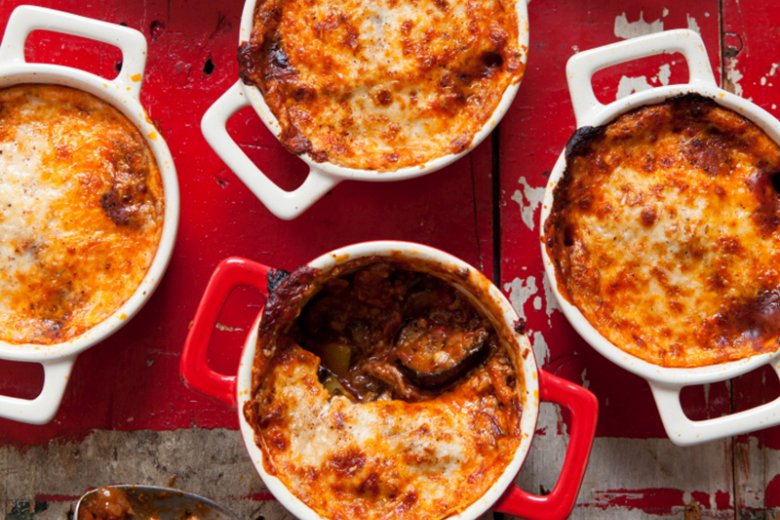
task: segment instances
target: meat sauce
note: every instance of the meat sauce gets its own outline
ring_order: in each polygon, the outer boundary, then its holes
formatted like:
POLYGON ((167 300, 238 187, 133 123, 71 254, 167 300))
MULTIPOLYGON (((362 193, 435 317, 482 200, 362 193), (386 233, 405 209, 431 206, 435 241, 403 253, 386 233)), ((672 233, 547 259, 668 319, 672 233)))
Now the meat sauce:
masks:
POLYGON ((128 520, 135 517, 131 504, 126 494, 123 489, 114 487, 100 487, 95 492, 90 494, 79 507, 78 520, 128 520))
POLYGON ((326 384, 334 377, 347 394, 360 401, 373 400, 387 392, 394 398, 416 401, 425 399, 454 383, 496 348, 496 336, 489 322, 480 316, 468 301, 450 285, 429 274, 397 269, 386 263, 372 265, 357 272, 328 282, 304 309, 294 332, 296 342, 322 358, 321 377, 326 384))
MULTIPOLYGON (((76 520, 193 520, 215 518, 214 511, 208 506, 198 501, 190 500, 180 500, 180 492, 164 490, 147 491, 143 489, 125 488, 113 486, 102 486, 86 495, 79 505, 76 520)), ((218 514, 219 518, 224 518, 224 515, 218 514)))
POLYGON ((279 282, 264 311, 253 371, 252 395, 244 407, 245 418, 253 428, 266 471, 280 479, 291 492, 323 517, 336 519, 363 518, 444 518, 465 509, 484 493, 512 460, 521 438, 520 420, 523 404, 523 380, 516 368, 519 355, 510 325, 492 321, 487 314, 500 315, 488 304, 478 309, 471 303, 485 288, 465 274, 432 263, 380 258, 365 258, 339 265, 327 275, 304 267, 279 282))

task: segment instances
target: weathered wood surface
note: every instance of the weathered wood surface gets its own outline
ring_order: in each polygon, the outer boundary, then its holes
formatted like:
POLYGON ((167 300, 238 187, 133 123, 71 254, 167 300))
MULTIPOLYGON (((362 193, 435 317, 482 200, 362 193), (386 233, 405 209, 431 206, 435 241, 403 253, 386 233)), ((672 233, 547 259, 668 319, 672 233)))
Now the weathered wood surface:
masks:
MULTIPOLYGON (((261 205, 210 150, 199 132, 200 115, 237 77, 236 48, 241 2, 154 0, 114 3, 55 0, 37 3, 141 29, 149 41, 149 62, 141 99, 173 151, 183 196, 180 235, 168 274, 148 306, 117 335, 79 356, 61 409, 52 424, 35 427, 0 421, 0 497, 9 518, 63 518, 78 495, 91 486, 109 482, 169 483, 214 497, 247 517, 290 518, 270 497, 247 461, 236 427, 235 412, 185 389, 178 376, 178 356, 200 294, 215 264, 227 255, 239 255, 290 269, 333 247, 367 239, 394 238, 425 242, 452 252, 493 275, 529 323, 539 363, 552 372, 592 388, 603 407, 597 438, 574 518, 772 518, 780 504, 779 429, 689 448, 677 448, 666 440, 646 383, 605 361, 580 340, 556 308, 543 277, 538 242, 539 204, 548 173, 574 127, 564 72, 565 61, 575 52, 650 31, 688 26, 701 33, 725 85, 779 116, 780 9, 759 0, 705 0, 624 2, 535 0, 530 4, 531 46, 527 73, 516 100, 494 140, 445 170, 417 180, 386 184, 343 183, 295 222, 278 221, 261 205)), ((557 408, 544 405, 533 450, 517 480, 529 490, 551 489, 565 450, 567 425, 557 408)), ((248 108, 235 117, 230 129, 261 167, 288 188, 302 181, 306 168, 283 150, 248 108)), ((113 74, 120 53, 104 45, 42 33, 29 39, 29 58, 72 65, 105 75, 113 74)), ((764 373, 743 378, 734 384, 693 389, 684 397, 693 416, 716 415, 778 394, 778 383, 764 373)), ((666 58, 621 66, 597 76, 596 86, 604 102, 642 87, 686 79, 681 60, 666 58)), ((240 342, 261 302, 251 291, 240 291, 225 311, 212 353, 213 364, 227 372, 235 369, 240 342)), ((0 392, 32 397, 41 383, 37 367, 0 362, 0 392)), ((0 1, 0 30, 7 19, 19 0, 0 1)))

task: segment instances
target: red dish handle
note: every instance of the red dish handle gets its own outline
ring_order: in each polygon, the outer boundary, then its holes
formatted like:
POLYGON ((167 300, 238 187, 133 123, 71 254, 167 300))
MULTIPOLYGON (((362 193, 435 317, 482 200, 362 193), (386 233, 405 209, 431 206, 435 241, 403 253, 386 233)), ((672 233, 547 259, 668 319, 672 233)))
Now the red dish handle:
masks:
POLYGON ((209 281, 196 313, 192 326, 185 341, 180 364, 180 374, 187 386, 194 390, 215 398, 231 406, 236 406, 236 375, 229 376, 216 372, 208 365, 207 356, 208 347, 220 312, 231 292, 238 286, 250 286, 256 288, 266 297, 268 296, 268 278, 273 269, 264 265, 239 257, 229 257, 218 265, 209 281))
POLYGON ((544 496, 532 495, 513 484, 494 507, 496 511, 523 517, 529 520, 554 520, 567 518, 573 509, 584 475, 594 438, 598 412, 598 403, 596 397, 584 388, 540 370, 539 374, 540 400, 556 403, 569 410, 571 414, 571 431, 569 444, 558 481, 551 492, 544 496))

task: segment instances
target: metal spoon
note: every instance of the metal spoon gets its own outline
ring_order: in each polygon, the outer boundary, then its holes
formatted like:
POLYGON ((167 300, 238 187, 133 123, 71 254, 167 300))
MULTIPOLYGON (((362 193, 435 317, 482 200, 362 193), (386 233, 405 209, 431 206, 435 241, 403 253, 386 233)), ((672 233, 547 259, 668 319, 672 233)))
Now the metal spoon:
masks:
MULTIPOLYGON (((111 518, 107 516, 103 517, 89 513, 96 510, 96 505, 117 499, 121 502, 124 496, 132 509, 132 512, 121 518, 140 520, 152 519, 157 520, 238 520, 237 516, 210 500, 198 495, 175 489, 152 486, 132 485, 118 485, 114 486, 103 486, 85 493, 77 503, 74 515, 74 520, 111 518)), ((101 510, 98 505, 97 511, 101 510)))

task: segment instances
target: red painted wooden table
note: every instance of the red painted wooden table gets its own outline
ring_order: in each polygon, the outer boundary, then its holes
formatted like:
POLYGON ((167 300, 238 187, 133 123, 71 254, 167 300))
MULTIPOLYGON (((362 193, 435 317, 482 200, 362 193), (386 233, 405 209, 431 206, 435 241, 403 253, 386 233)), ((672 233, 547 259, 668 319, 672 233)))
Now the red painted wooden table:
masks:
MULTIPOLYGON (((528 67, 520 92, 498 131, 471 154, 444 170, 419 179, 389 184, 342 183, 301 217, 287 223, 272 216, 210 150, 198 129, 203 112, 237 79, 236 47, 242 2, 155 0, 113 3, 61 0, 35 3, 137 28, 149 39, 149 58, 141 100, 172 149, 183 197, 179 237, 168 273, 148 305, 119 333, 79 356, 59 413, 48 426, 31 426, 0 420, 0 492, 8 518, 63 518, 81 492, 100 483, 131 482, 177 486, 213 497, 248 518, 287 518, 287 514, 268 494, 245 456, 234 411, 188 390, 178 376, 179 354, 199 297, 213 268, 224 256, 240 255, 288 270, 339 245, 370 239, 404 239, 427 243, 464 258, 494 278, 528 322, 538 362, 549 371, 592 389, 601 404, 598 436, 573 518, 770 518, 780 510, 780 428, 687 448, 674 447, 666 438, 646 382, 610 364, 579 339, 555 305, 542 272, 538 236, 539 205, 548 173, 575 126, 564 74, 565 61, 575 52, 653 31, 683 27, 700 31, 722 85, 780 116, 780 13, 772 3, 755 0, 703 0, 626 2, 555 0, 534 0, 529 7, 531 35, 528 67)), ((690 416, 703 418, 765 402, 780 393, 774 375, 760 371, 731 382, 687 389, 683 397, 690 416)), ((253 159, 287 189, 303 181, 305 164, 286 153, 249 108, 234 116, 229 129, 253 159)), ((109 77, 117 70, 119 50, 82 39, 38 32, 27 41, 29 59, 75 66, 109 77)), ((544 406, 532 452, 518 478, 527 489, 541 493, 553 486, 566 446, 567 424, 557 408, 544 406)), ((604 71, 594 81, 603 102, 648 86, 685 81, 686 71, 680 56, 648 59, 604 71)), ((213 365, 228 373, 236 369, 240 344, 262 301, 250 290, 237 291, 224 311, 210 355, 213 365)), ((42 373, 38 366, 1 362, 0 393, 32 398, 40 388, 42 373)), ((0 30, 4 25, 18 0, 0 1, 0 30)))

